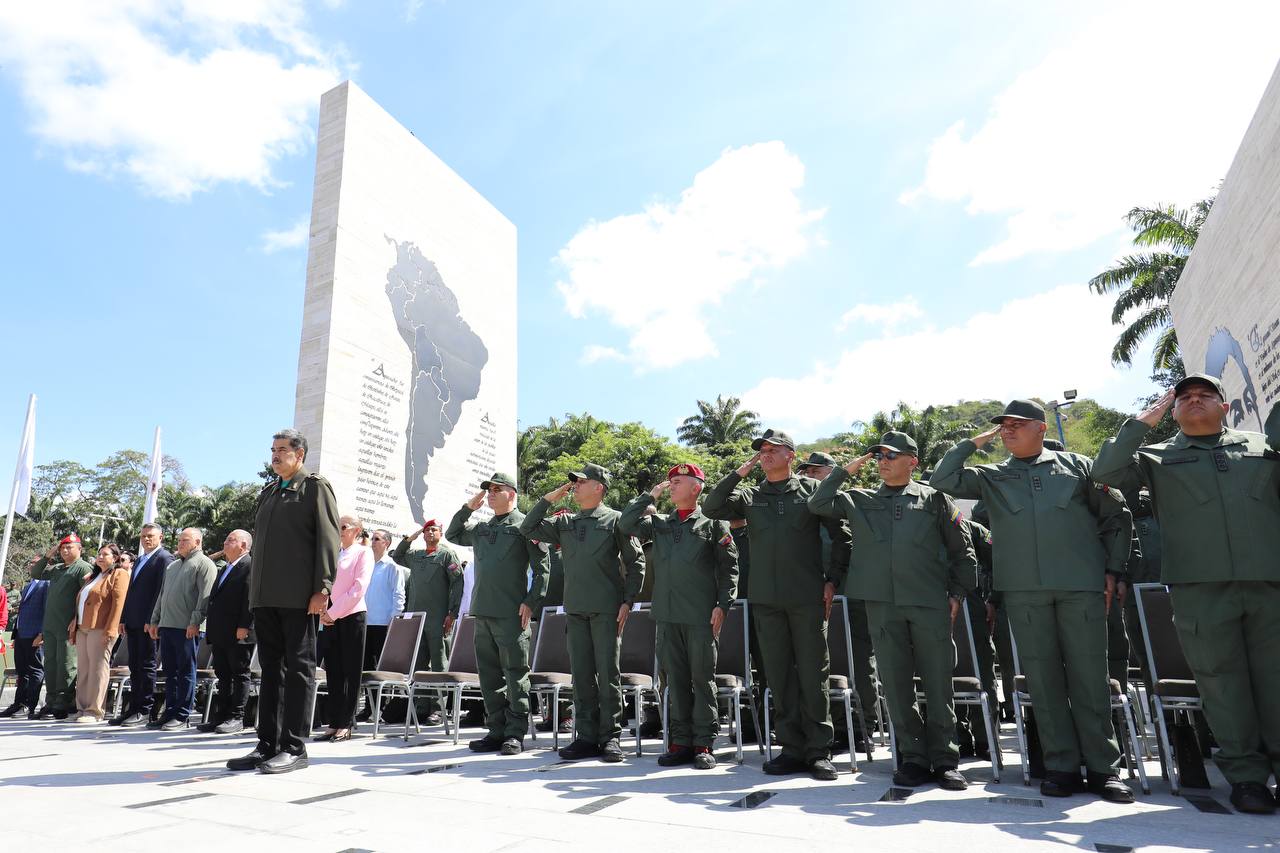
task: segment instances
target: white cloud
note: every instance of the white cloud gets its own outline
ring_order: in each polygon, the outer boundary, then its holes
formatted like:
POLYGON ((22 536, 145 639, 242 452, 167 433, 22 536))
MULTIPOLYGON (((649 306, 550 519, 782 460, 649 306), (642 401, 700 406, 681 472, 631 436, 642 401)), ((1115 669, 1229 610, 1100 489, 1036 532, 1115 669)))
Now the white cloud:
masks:
POLYGON ((908 297, 898 302, 885 305, 860 303, 854 306, 843 314, 835 326, 836 332, 842 332, 855 324, 865 324, 879 327, 887 333, 904 323, 921 318, 924 314, 915 297, 908 297))
POLYGON ((596 344, 591 344, 584 347, 579 364, 588 365, 603 361, 625 360, 625 355, 615 348, 596 344))
POLYGON ((676 202, 655 202, 639 212, 585 225, 556 255, 566 274, 556 284, 569 314, 577 319, 598 311, 630 335, 625 354, 638 370, 667 368, 718 353, 708 322, 708 309, 720 302, 735 287, 798 258, 820 241, 812 228, 826 211, 805 209, 797 193, 804 183, 804 164, 778 141, 725 150, 714 163, 697 174, 676 202))
POLYGON ((1082 396, 1131 400, 1126 375, 1111 366, 1109 356, 1116 332, 1110 321, 1110 301, 1098 297, 1080 284, 1069 284, 1035 296, 1013 300, 990 312, 980 312, 958 324, 940 328, 928 324, 903 334, 867 339, 834 355, 834 361, 817 363, 807 375, 793 378, 767 378, 741 395, 744 407, 760 412, 763 422, 786 429, 836 430, 904 401, 917 405, 945 403, 966 399, 1054 398, 1065 388, 1078 388, 1082 396))
POLYGON ((1020 75, 995 98, 983 123, 971 132, 962 120, 953 124, 932 143, 923 182, 900 197, 908 205, 924 198, 963 203, 968 214, 1005 217, 1007 236, 978 253, 972 264, 1006 261, 1036 252, 1075 249, 1124 228, 1122 217, 1132 206, 1165 203, 1185 204, 1208 195, 1225 174, 1279 56, 1280 3, 1207 3, 1163 2, 1156 13, 1148 2, 1117 4, 1088 22, 1037 66, 1020 75))
POLYGON ((304 218, 288 229, 279 231, 266 231, 262 236, 262 251, 268 254, 283 250, 294 249, 306 246, 309 236, 309 219, 304 218))
POLYGON ((278 159, 304 151, 313 136, 311 117, 322 93, 341 79, 341 51, 324 48, 306 31, 302 4, 296 0, 262 0, 258 2, 219 0, 52 0, 43 3, 0 3, 0 59, 17 79, 30 119, 30 131, 45 145, 62 153, 71 168, 110 176, 125 175, 151 194, 179 200, 223 182, 245 183, 264 190, 274 185, 272 166, 278 159))

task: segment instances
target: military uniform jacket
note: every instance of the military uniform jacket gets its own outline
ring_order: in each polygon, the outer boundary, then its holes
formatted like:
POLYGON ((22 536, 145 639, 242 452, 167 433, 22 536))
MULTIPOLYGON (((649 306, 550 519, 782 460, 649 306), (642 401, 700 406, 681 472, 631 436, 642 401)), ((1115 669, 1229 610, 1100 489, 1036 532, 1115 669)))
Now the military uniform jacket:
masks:
POLYGON ((560 546, 564 572, 564 610, 570 613, 616 613, 623 603, 631 604, 635 601, 643 585, 645 562, 638 542, 619 527, 620 512, 602 504, 591 510, 569 515, 546 517, 552 505, 540 498, 519 526, 525 536, 560 546))
POLYGON ((808 500, 818 486, 818 480, 795 475, 777 483, 765 481, 757 485, 744 485, 736 471, 732 471, 707 494, 702 505, 702 512, 710 518, 722 520, 746 519, 751 551, 750 602, 779 608, 821 603, 824 583, 831 582, 838 591, 843 586, 848 566, 850 534, 839 520, 819 516, 809 509, 808 500), (830 565, 824 568, 821 527, 826 527, 832 542, 830 565))
POLYGON ((52 637, 65 639, 69 627, 77 612, 77 599, 84 581, 92 572, 91 564, 81 557, 71 564, 54 562, 45 556, 31 568, 31 577, 49 581, 48 586, 42 632, 52 637))
POLYGON ((254 566, 250 576, 250 607, 306 609, 313 594, 331 589, 335 575, 340 542, 337 504, 331 486, 325 478, 307 471, 304 466, 283 488, 277 476, 259 493, 253 543, 254 566))
POLYGON ((999 463, 965 467, 963 463, 977 449, 974 443, 966 438, 945 454, 930 480, 932 486, 956 498, 982 499, 989 514, 993 539, 994 587, 995 591, 1102 591, 1105 572, 1123 576, 1131 546, 1133 522, 1120 494, 1095 482, 1091 476, 1092 460, 1082 455, 1045 449, 1037 458, 1025 461, 1012 457, 999 463))
POLYGON ((839 490, 849 476, 844 468, 836 467, 808 500, 809 509, 821 515, 847 521, 851 533, 852 549, 845 591, 849 598, 944 609, 947 595, 962 597, 976 586, 977 566, 970 535, 952 500, 929 486, 912 481, 897 493, 884 485, 875 492, 863 489, 839 490))
POLYGON ((467 525, 473 510, 465 505, 453 516, 445 536, 451 541, 474 549, 474 582, 469 612, 480 617, 517 617, 520 604, 527 605, 534 614, 539 613, 546 592, 549 573, 548 546, 524 537, 519 527, 525 515, 515 509, 504 515, 467 525))
POLYGON ((713 608, 719 607, 727 613, 736 595, 738 569, 737 550, 727 522, 709 519, 697 508, 681 522, 677 513, 646 515, 645 510, 655 502, 651 495, 645 493, 632 501, 622 512, 619 525, 624 532, 644 540, 652 540, 651 564, 647 568, 654 577, 652 611, 654 618, 660 621, 691 625, 708 624, 713 608))
POLYGON ((407 580, 404 612, 424 612, 429 623, 442 622, 447 615, 458 617, 464 590, 464 578, 462 562, 458 554, 444 542, 440 543, 434 552, 429 553, 426 549, 410 550, 411 541, 406 538, 401 541, 391 556, 394 561, 409 568, 409 575, 407 580))
POLYGON ((1218 436, 1192 438, 1180 432, 1169 441, 1143 447, 1139 444, 1150 429, 1142 422, 1131 418, 1103 446, 1094 467, 1095 477, 1118 488, 1136 488, 1140 482, 1150 488, 1161 535, 1161 579, 1165 584, 1240 581, 1280 581, 1280 454, 1267 448, 1263 434, 1226 429, 1218 436))

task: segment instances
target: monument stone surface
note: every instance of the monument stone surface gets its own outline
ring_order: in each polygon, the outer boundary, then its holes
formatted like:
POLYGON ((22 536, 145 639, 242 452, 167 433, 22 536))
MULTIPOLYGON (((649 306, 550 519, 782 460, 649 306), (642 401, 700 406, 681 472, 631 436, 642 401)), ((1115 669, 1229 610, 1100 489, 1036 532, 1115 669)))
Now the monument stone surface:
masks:
POLYGON ((1170 301, 1186 371, 1208 373, 1221 378, 1231 407, 1227 425, 1238 429, 1260 431, 1272 404, 1280 397, 1280 69, 1278 65, 1238 150, 1170 301))
POLYGON ((385 527, 399 534, 430 517, 446 521, 494 470, 514 471, 516 391, 516 231, 514 225, 358 87, 348 81, 322 95, 294 424, 310 438, 308 465, 332 481, 341 509, 360 515, 367 527, 385 527))

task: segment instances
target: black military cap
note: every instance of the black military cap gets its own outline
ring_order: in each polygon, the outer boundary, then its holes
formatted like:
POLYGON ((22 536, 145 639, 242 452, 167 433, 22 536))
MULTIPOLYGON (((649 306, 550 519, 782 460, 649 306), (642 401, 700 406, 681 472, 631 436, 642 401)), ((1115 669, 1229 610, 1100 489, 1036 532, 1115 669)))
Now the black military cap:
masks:
POLYGON ((913 456, 918 456, 918 449, 917 444, 911 436, 899 431, 889 431, 882 435, 880 442, 872 447, 872 451, 880 449, 895 451, 913 456))
POLYGON ((481 490, 488 490, 491 486, 496 485, 513 489, 517 488, 515 481, 511 476, 500 472, 496 472, 487 480, 483 481, 480 485, 481 490))
POLYGON ((836 467, 836 460, 828 454, 815 451, 810 453, 809 458, 798 465, 799 470, 808 467, 836 467))
POLYGON ((786 447, 794 451, 795 449, 795 443, 791 437, 786 433, 780 430, 766 429, 760 438, 754 439, 751 445, 752 449, 758 451, 767 443, 786 447))
POLYGON ((1225 401, 1225 393, 1220 380, 1216 377, 1205 374, 1198 373, 1188 375, 1177 383, 1174 387, 1174 391, 1175 399, 1187 387, 1194 384, 1208 385, 1212 389, 1225 401))
POLYGON ((568 476, 571 481, 576 481, 580 479, 594 480, 608 486, 611 480, 611 474, 606 468, 594 463, 589 463, 581 467, 581 471, 569 472, 568 476))
POLYGON ((994 424, 1000 424, 1004 418, 1009 417, 1046 422, 1045 409, 1039 404, 1032 400, 1019 399, 1011 401, 1005 408, 1002 414, 992 418, 990 422, 994 424))

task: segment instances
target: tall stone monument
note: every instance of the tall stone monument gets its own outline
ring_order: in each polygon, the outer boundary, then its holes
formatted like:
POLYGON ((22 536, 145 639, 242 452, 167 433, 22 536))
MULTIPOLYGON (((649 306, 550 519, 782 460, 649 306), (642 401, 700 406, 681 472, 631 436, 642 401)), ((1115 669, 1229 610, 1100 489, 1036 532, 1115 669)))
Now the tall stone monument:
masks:
POLYGON ((359 88, 349 81, 322 95, 294 424, 310 438, 309 466, 331 480, 341 507, 362 517, 366 526, 402 532, 432 516, 446 521, 494 470, 513 471, 516 393, 516 227, 359 88))

